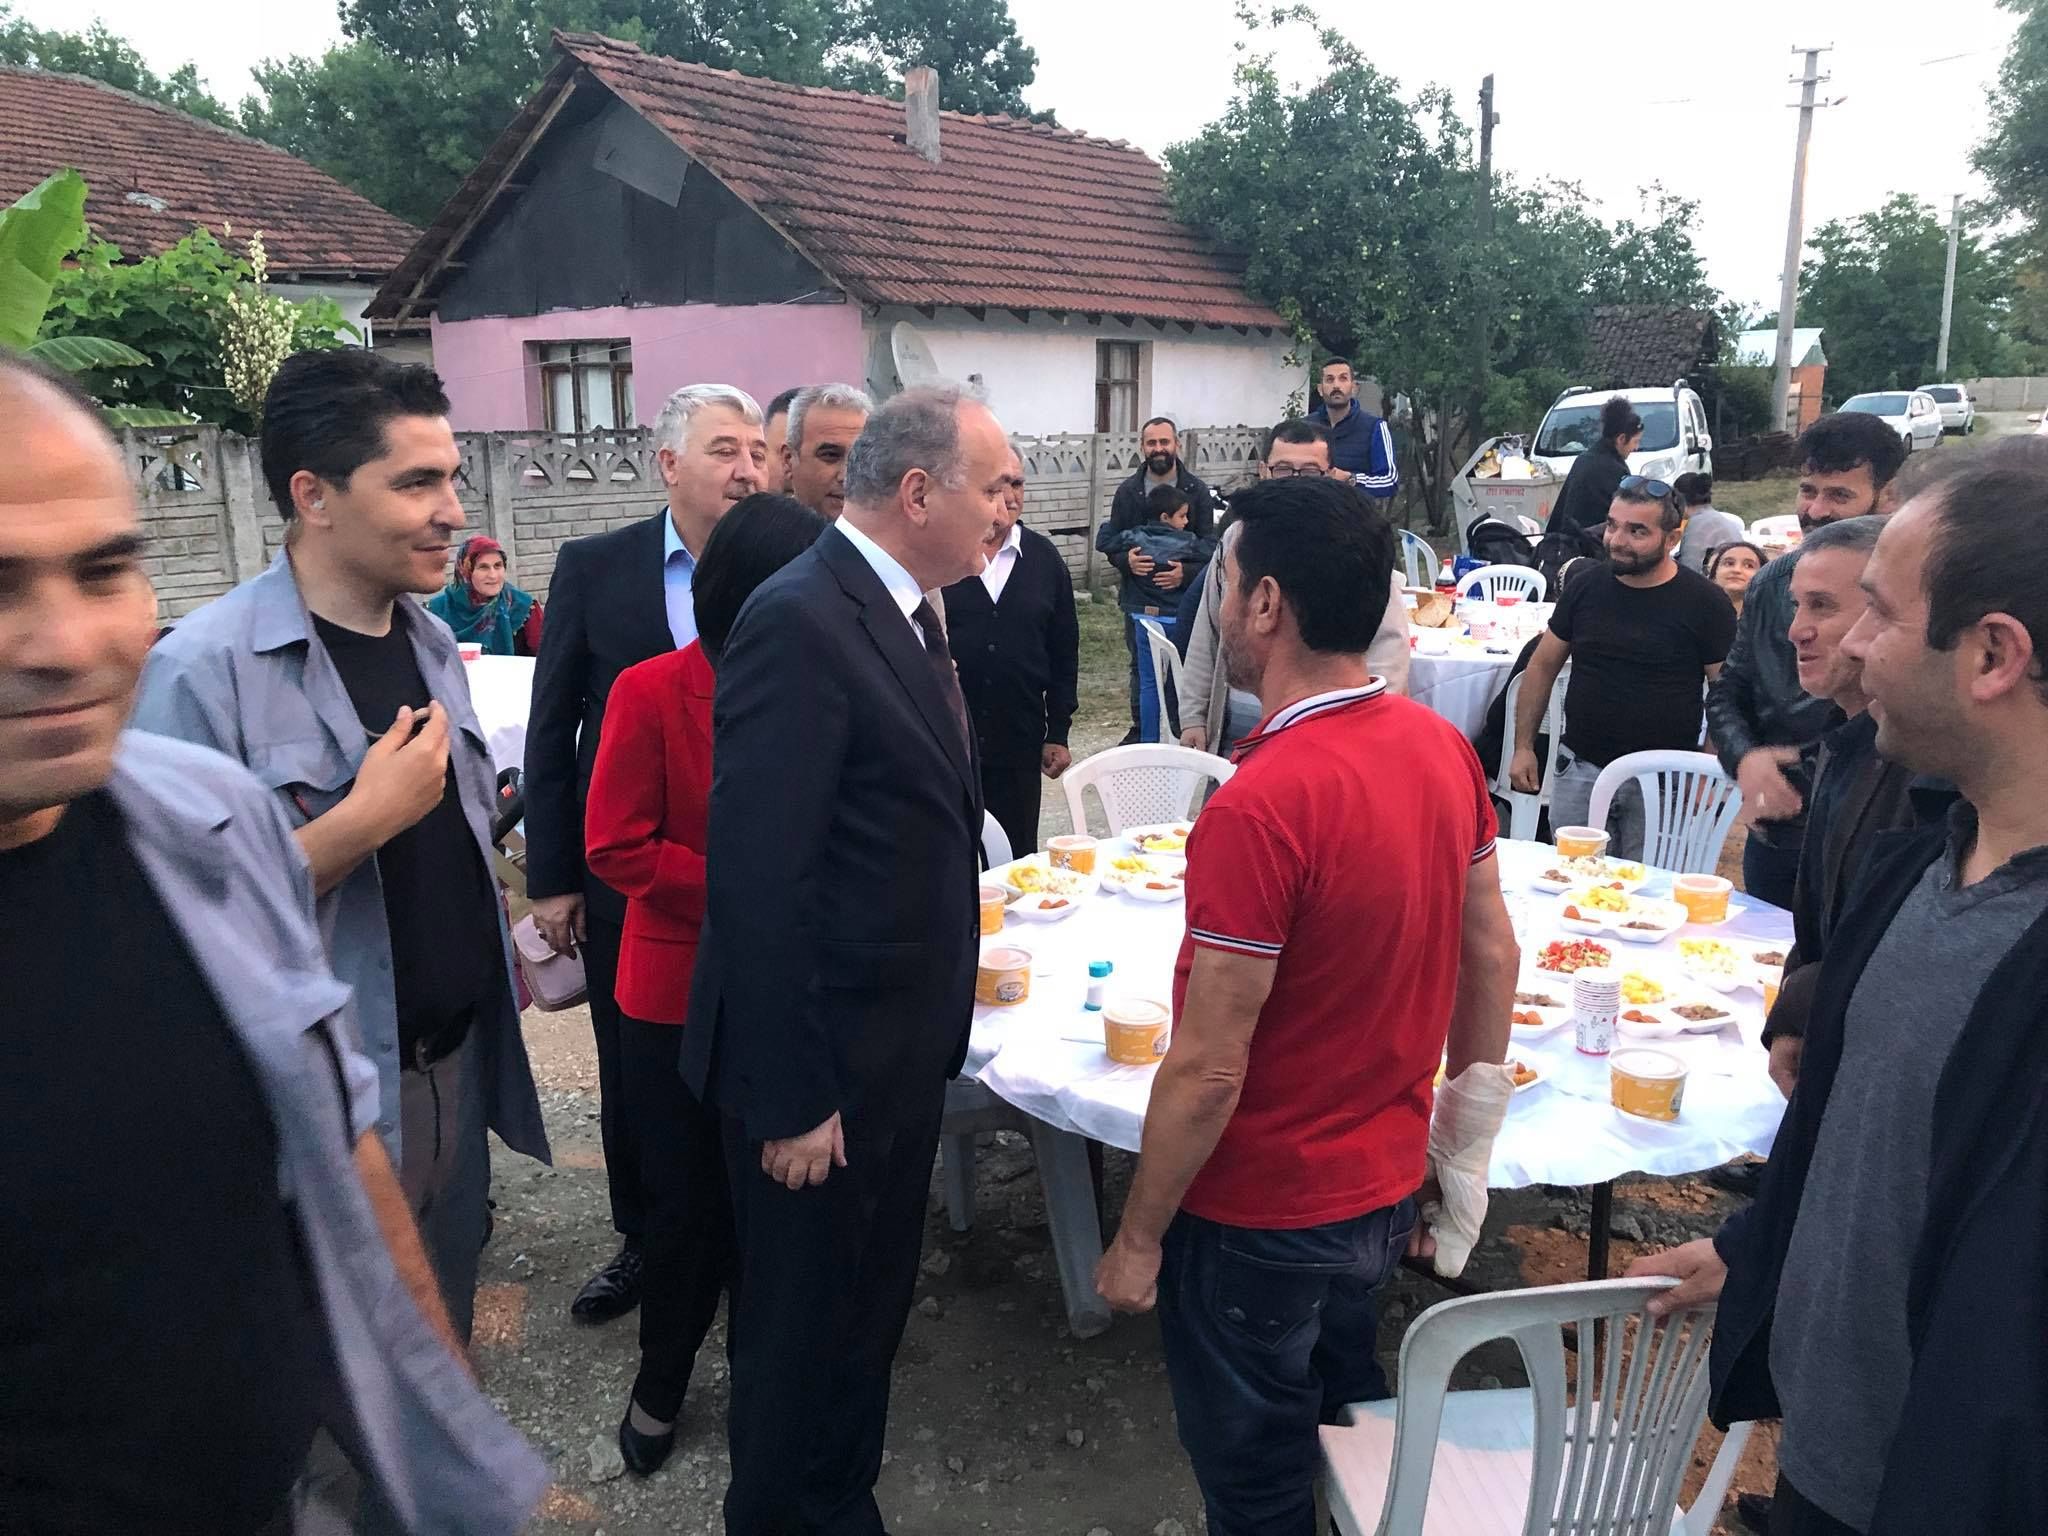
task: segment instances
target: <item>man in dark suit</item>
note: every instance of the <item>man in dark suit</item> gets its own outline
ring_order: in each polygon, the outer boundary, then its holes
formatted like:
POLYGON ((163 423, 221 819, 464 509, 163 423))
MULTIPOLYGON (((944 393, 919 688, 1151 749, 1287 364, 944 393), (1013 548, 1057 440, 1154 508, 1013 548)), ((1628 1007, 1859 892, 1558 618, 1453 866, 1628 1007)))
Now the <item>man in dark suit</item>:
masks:
POLYGON ((723 1115, 741 1259, 732 1323, 731 1482, 723 1507, 730 1536, 882 1536, 873 1487, 881 1465, 891 1363, 912 1298, 945 1087, 964 1060, 973 1002, 980 795, 966 715, 944 637, 924 591, 976 574, 1002 513, 1010 447, 995 417, 958 387, 912 388, 877 409, 849 454, 842 519, 810 549, 755 592, 729 638, 718 669, 707 856, 707 912, 682 1048, 685 1079, 723 1115))
POLYGON ((592 1276, 572 1303, 573 1316, 599 1323, 631 1310, 640 1300, 642 1196, 637 1175, 639 1162, 619 1087, 619 1013, 613 994, 626 908, 625 897, 590 875, 583 856, 585 803, 611 685, 624 669, 696 639, 691 592, 697 558, 727 507, 771 482, 760 407, 736 387, 690 385, 670 395, 653 427, 657 464, 668 493, 668 506, 648 520, 562 545, 549 592, 548 621, 536 666, 525 756, 527 879, 537 925, 557 952, 581 951, 599 1063, 600 1122, 614 1223, 624 1242, 619 1252, 592 1276))
POLYGON ((949 641, 977 741, 984 804, 1019 855, 1037 847, 1042 779, 1057 779, 1072 762, 1067 740, 1077 702, 1078 630, 1071 575, 1052 541, 1021 523, 1026 481, 1022 461, 1013 449, 1006 484, 1004 514, 984 572, 945 589, 949 641))

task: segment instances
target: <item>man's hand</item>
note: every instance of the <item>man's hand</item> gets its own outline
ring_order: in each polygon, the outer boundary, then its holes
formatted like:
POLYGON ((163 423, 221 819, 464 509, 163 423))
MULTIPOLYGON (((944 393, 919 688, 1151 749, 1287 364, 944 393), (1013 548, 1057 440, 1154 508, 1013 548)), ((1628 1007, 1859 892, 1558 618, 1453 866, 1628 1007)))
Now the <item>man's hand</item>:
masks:
POLYGON ((416 736, 413 725, 423 717, 409 707, 401 706, 390 729, 369 746, 347 798, 367 821, 380 846, 426 817, 440 802, 445 786, 449 755, 449 730, 446 712, 438 701, 430 703, 416 736))
POLYGON ((1174 561, 1161 568, 1154 578, 1154 584, 1163 590, 1174 590, 1180 587, 1184 578, 1182 562, 1174 561))
POLYGON ((1355 478, 1352 473, 1341 468, 1333 466, 1327 472, 1327 478, 1349 484, 1355 478))
POLYGON ((1066 745, 1048 742, 1043 746, 1041 756, 1041 767, 1043 775, 1049 779, 1057 779, 1073 764, 1070 750, 1066 745))
POLYGON ((557 954, 569 954, 588 938, 584 896, 579 893, 533 899, 529 907, 539 932, 557 954))
POLYGON ((1141 1244, 1129 1236, 1128 1229, 1121 1229, 1099 1263, 1095 1277, 1095 1289, 1114 1310, 1131 1313, 1150 1311, 1157 1303, 1157 1284, 1162 1252, 1157 1244, 1141 1244))
POLYGON ((1638 1258, 1629 1267, 1627 1277, 1673 1276, 1682 1281, 1680 1285, 1651 1299, 1646 1307, 1651 1315, 1661 1317, 1677 1310, 1718 1301, 1727 1277, 1727 1269, 1711 1239, 1698 1239, 1675 1248, 1638 1258))
POLYGON ((1182 731, 1180 741, 1183 746, 1196 751, 1207 751, 1207 730, 1201 726, 1190 726, 1182 731))
POLYGON ((832 1166, 845 1167, 847 1162, 841 1116, 836 1113, 811 1131, 799 1137, 766 1141, 763 1146, 761 1164, 764 1174, 792 1191, 825 1182, 832 1166))
POLYGON ((1780 1035, 1774 1037, 1769 1048, 1768 1074, 1788 1100, 1798 1079, 1803 1052, 1803 1037, 1795 1035, 1780 1035))
POLYGON ((1537 793, 1541 789, 1540 766, 1538 757, 1533 749, 1517 749, 1511 758, 1510 773, 1511 788, 1524 793, 1537 793))
POLYGON ((1753 749, 1739 761, 1737 778, 1744 802, 1757 820, 1783 820, 1797 816, 1803 805, 1803 794, 1786 774, 1785 767, 1799 760, 1799 749, 1788 746, 1767 746, 1753 749))
POLYGON ((1156 566, 1152 558, 1141 550, 1134 548, 1126 554, 1126 564, 1129 574, 1135 577, 1142 577, 1150 575, 1156 566))

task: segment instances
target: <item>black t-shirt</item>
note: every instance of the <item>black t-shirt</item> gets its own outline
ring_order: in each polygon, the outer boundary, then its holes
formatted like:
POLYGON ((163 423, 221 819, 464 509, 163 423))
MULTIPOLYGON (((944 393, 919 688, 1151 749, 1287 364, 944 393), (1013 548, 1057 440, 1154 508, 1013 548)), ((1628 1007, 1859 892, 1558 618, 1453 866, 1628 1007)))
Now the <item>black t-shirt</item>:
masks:
MULTIPOLYGON (((498 932, 495 888, 462 809, 452 759, 440 802, 428 815, 383 845, 377 855, 391 944, 401 1062, 414 1064, 417 1044, 426 1043, 439 1054, 459 1043, 474 1014, 497 1001, 506 982, 498 932)), ((401 705, 423 712, 431 701, 403 624, 395 621, 386 636, 365 636, 315 616, 313 621, 366 730, 375 739, 388 730, 401 705)))
POLYGON ((1571 574, 1548 627, 1570 645, 1572 671, 1565 702, 1564 744, 1574 756, 1601 766, 1634 751, 1697 749, 1701 738, 1705 668, 1723 662, 1733 642, 1737 619, 1728 596, 1702 574, 1679 567, 1671 580, 1647 589, 1625 585, 1609 566, 1600 565, 1571 574))
POLYGON ((0 1532, 255 1532, 282 1507, 318 1424, 320 1323, 294 1225, 279 1190, 277 1139, 266 1099, 208 984, 128 845, 118 809, 103 792, 72 804, 52 834, 0 856, 0 1358, 0 1532))

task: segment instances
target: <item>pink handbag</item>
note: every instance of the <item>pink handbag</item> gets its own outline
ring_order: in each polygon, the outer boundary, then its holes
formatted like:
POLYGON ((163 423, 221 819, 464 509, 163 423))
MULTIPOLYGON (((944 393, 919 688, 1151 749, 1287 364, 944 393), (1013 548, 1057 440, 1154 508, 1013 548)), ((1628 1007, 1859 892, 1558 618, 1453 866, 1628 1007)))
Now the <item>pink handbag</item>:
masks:
POLYGON ((511 928, 511 939, 521 973, 534 1004, 544 1011, 560 1011, 583 1004, 588 994, 583 962, 579 954, 557 954, 541 933, 533 916, 529 913, 511 928))

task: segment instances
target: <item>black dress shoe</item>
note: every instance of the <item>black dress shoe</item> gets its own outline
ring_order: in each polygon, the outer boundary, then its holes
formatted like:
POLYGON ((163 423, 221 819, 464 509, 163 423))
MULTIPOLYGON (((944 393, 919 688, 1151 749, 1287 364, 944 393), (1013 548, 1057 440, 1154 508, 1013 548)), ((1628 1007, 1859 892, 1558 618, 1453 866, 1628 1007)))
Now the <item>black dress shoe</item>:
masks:
POLYGON ((673 1422, 667 1432, 660 1435, 644 1434, 633 1428, 631 1421, 631 1403, 619 1427, 618 1440, 623 1460, 628 1470, 642 1477, 652 1475, 664 1464, 675 1444, 676 1430, 673 1422))
POLYGON ((606 1322, 630 1312, 640 1303, 643 1263, 641 1251, 637 1244, 629 1242, 585 1283, 571 1304, 572 1316, 581 1321, 592 1323, 606 1322))
POLYGON ((1738 1516, 1755 1536, 1766 1536, 1770 1528, 1773 1500, 1768 1494, 1744 1493, 1737 1496, 1736 1507, 1738 1516))

